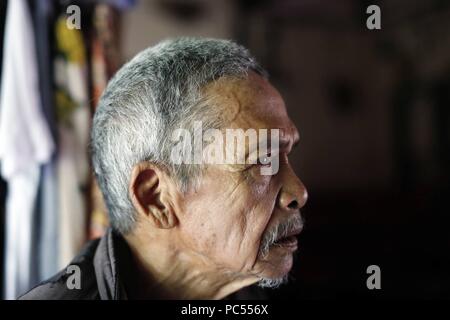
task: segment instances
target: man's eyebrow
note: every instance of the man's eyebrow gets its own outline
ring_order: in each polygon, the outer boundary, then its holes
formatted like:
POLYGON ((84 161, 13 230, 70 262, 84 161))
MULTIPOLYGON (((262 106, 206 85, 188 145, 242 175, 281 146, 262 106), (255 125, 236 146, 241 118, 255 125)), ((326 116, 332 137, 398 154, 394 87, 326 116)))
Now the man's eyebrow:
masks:
MULTIPOLYGON (((288 149, 290 144, 291 144, 291 139, 287 138, 284 136, 279 138, 278 149, 280 150, 284 150, 288 149)), ((248 146, 248 148, 246 147, 245 155, 245 159, 248 159, 253 152, 259 151, 260 146, 258 145, 260 144, 255 144, 248 146)), ((299 144, 299 137, 297 133, 294 138, 291 149, 295 147, 299 144)), ((267 150, 269 151, 272 149, 270 145, 270 135, 267 139, 267 150)))

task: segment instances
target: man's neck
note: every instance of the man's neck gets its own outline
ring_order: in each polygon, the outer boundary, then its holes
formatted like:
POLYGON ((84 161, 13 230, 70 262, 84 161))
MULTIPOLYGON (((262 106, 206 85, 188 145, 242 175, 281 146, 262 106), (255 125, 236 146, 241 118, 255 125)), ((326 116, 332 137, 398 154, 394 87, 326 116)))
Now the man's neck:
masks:
POLYGON ((221 299, 257 281, 257 277, 240 276, 210 265, 201 259, 195 258, 188 254, 178 252, 172 248, 157 246, 151 241, 142 242, 133 236, 126 237, 132 253, 132 258, 129 264, 130 268, 125 278, 127 294, 130 299, 221 299))

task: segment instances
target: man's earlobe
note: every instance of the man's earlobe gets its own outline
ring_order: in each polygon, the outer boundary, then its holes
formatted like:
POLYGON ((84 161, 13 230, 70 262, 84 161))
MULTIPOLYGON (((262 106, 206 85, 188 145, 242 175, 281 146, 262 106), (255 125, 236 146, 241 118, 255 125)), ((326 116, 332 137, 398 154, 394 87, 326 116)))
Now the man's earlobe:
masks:
POLYGON ((161 194, 163 191, 164 183, 166 183, 166 177, 162 171, 151 163, 143 162, 134 166, 132 171, 129 189, 130 198, 138 214, 138 219, 143 219, 143 222, 151 222, 155 227, 167 229, 175 226, 177 222, 175 213, 169 203, 165 203, 161 201, 161 194))

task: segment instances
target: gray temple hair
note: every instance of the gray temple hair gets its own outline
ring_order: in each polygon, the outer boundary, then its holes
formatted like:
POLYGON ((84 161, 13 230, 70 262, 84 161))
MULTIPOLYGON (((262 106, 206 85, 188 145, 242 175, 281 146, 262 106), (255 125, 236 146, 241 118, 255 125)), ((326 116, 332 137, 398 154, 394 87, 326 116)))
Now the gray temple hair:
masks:
POLYGON ((90 143, 94 173, 104 197, 113 229, 126 234, 132 230, 136 220, 136 212, 129 197, 128 188, 132 169, 138 162, 149 161, 165 169, 177 185, 181 192, 186 192, 201 175, 201 169, 193 165, 173 165, 170 157, 172 148, 175 143, 171 141, 171 133, 177 128, 191 129, 194 121, 202 121, 203 130, 222 126, 219 109, 215 107, 211 108, 204 107, 212 102, 201 94, 201 89, 206 85, 222 77, 232 77, 241 78, 247 76, 249 71, 253 71, 267 79, 267 73, 255 60, 245 48, 231 41, 214 39, 180 38, 162 42, 141 52, 121 68, 109 82, 97 106, 93 121, 90 143))

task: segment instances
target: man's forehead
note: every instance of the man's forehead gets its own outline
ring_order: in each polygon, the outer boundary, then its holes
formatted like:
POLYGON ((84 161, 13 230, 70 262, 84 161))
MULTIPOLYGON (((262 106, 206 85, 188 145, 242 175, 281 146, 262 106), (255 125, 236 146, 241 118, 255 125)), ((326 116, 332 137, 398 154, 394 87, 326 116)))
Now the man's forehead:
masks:
POLYGON ((205 88, 205 94, 214 100, 216 107, 223 108, 222 116, 228 127, 247 129, 251 128, 255 129, 284 128, 287 134, 295 134, 296 129, 289 118, 287 114, 284 102, 278 91, 265 79, 251 71, 246 79, 237 79, 223 78, 216 81, 205 88))

